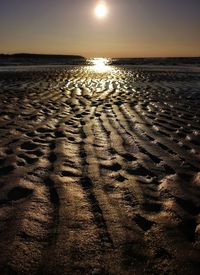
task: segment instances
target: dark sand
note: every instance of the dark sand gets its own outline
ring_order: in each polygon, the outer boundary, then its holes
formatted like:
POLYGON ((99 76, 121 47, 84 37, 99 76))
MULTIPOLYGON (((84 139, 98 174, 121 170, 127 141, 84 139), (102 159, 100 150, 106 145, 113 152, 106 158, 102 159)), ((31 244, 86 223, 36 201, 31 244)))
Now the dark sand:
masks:
POLYGON ((200 274, 200 79, 200 73, 191 70, 165 69, 148 70, 121 67, 105 72, 99 72, 87 67, 77 67, 63 68, 55 67, 0 73, 0 274, 148 274, 200 274))

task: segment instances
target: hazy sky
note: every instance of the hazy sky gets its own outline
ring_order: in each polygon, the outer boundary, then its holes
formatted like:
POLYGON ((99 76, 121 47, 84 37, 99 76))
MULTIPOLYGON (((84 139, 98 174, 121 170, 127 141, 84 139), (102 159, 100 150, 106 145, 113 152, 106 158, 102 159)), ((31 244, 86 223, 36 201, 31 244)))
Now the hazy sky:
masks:
POLYGON ((109 8, 109 13, 106 18, 99 20, 94 15, 94 8, 99 0, 0 0, 0 52, 7 53, 20 52, 43 53, 70 54, 79 54, 88 57, 98 56, 115 57, 171 56, 200 56, 200 0, 105 0, 109 8))

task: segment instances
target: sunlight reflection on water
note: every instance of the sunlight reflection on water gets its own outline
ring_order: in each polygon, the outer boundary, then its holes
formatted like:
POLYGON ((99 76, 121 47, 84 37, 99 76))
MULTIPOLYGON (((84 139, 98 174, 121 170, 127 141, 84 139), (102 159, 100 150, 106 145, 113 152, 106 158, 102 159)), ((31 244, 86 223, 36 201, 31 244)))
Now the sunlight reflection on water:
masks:
POLYGON ((110 59, 106 58, 93 58, 88 60, 88 64, 91 66, 91 70, 95 72, 102 73, 109 72, 114 69, 112 68, 114 67, 110 66, 110 59))

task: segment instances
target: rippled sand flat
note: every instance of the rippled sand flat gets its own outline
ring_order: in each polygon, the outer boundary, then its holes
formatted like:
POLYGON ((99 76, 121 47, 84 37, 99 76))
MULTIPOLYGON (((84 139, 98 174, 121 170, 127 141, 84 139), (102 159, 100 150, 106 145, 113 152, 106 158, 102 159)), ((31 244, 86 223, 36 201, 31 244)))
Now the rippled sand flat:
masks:
POLYGON ((200 72, 190 70, 156 69, 125 67, 107 67, 100 70, 93 67, 56 67, 0 72, 0 266, 1 274, 200 274, 200 107, 200 72))

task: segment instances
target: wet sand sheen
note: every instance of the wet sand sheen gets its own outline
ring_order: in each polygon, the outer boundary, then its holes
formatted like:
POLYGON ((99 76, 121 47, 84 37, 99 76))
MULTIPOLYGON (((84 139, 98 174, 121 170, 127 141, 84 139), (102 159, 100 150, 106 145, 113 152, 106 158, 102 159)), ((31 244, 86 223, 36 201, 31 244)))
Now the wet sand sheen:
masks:
POLYGON ((0 269, 3 274, 197 274, 200 270, 200 149, 200 75, 196 72, 173 70, 158 70, 138 69, 130 67, 108 67, 110 70, 96 70, 92 67, 74 67, 46 68, 26 71, 0 72, 0 217, 0 269))

